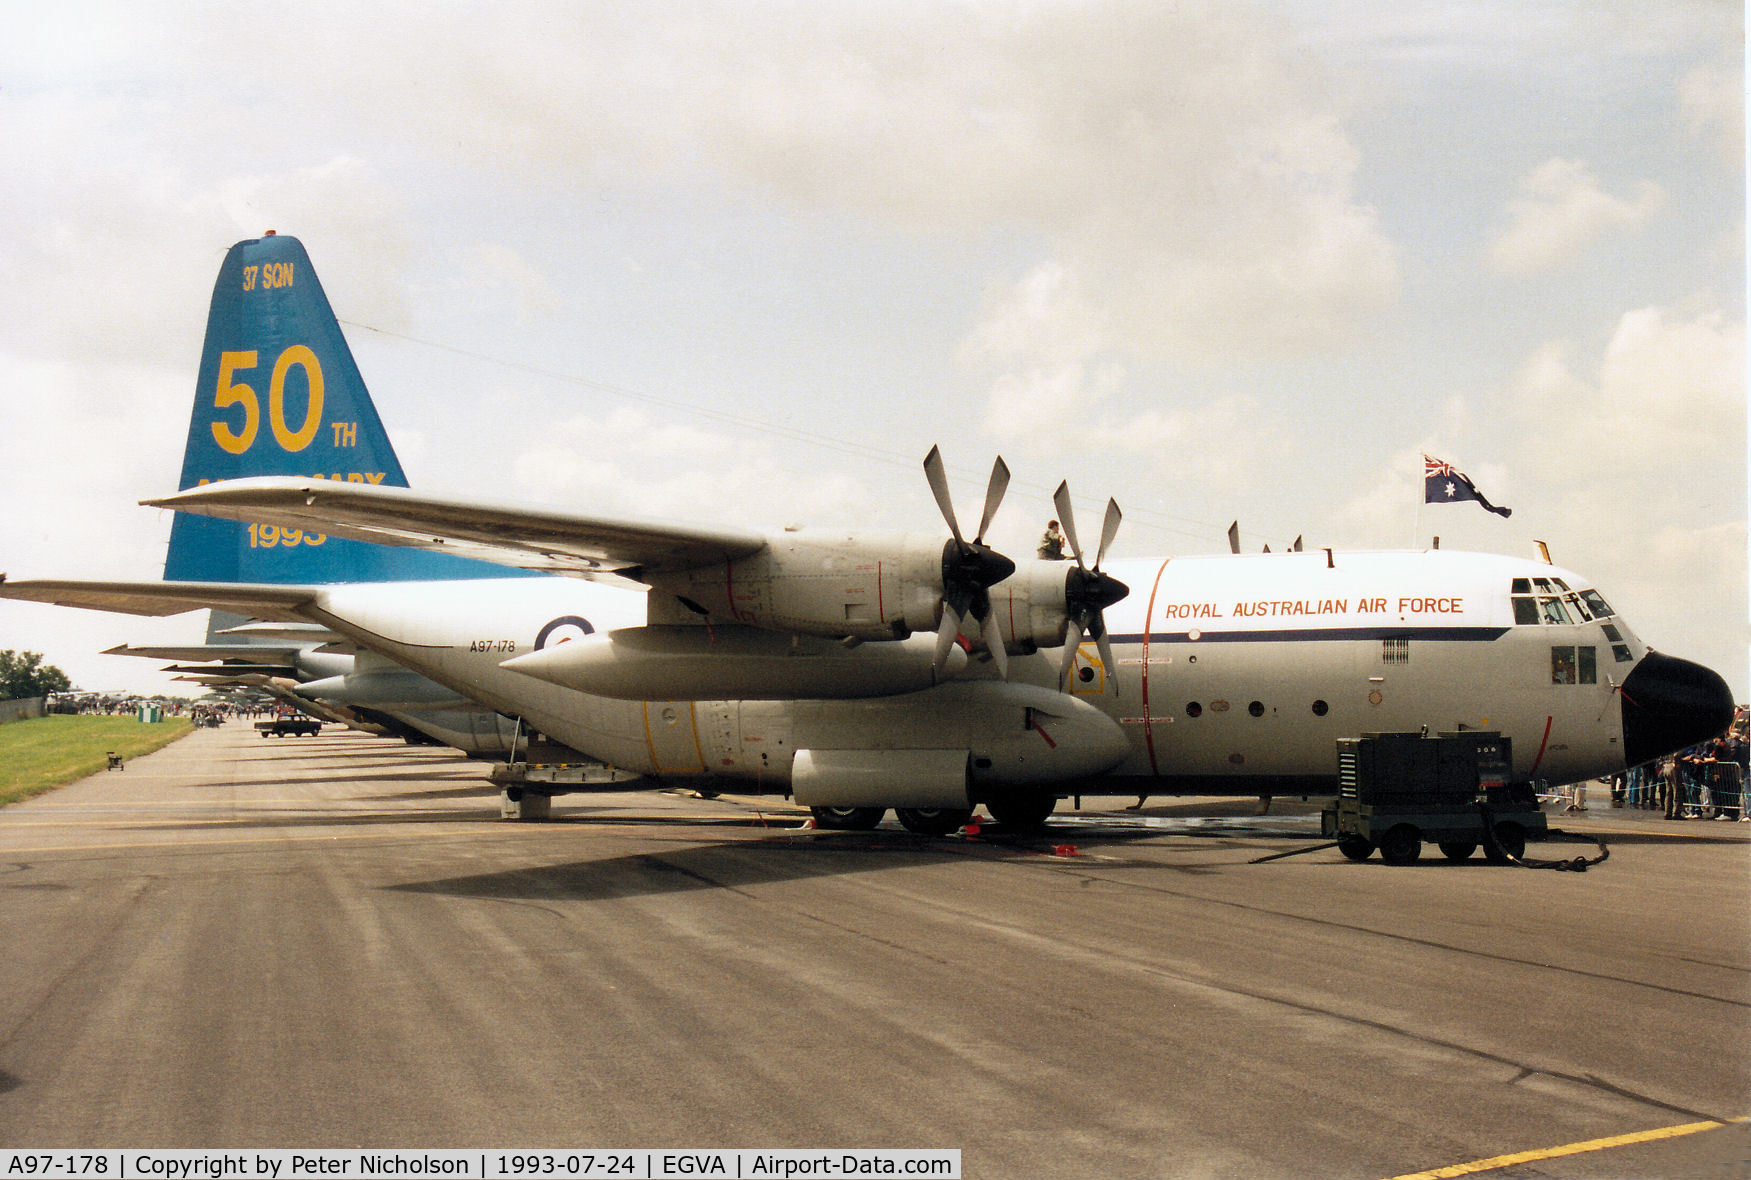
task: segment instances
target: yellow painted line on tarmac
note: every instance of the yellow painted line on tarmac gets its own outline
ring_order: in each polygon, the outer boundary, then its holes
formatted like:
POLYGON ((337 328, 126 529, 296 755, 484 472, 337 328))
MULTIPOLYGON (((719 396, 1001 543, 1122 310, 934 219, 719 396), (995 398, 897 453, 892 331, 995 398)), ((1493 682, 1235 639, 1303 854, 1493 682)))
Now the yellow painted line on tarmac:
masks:
POLYGON ((1492 1171, 1523 1164, 1685 1136, 1748 1121, 1745 1117, 1721 1121, 1712 1120, 1660 1128, 1485 1159, 1394 1177, 1390 1180, 1442 1180, 1492 1171))

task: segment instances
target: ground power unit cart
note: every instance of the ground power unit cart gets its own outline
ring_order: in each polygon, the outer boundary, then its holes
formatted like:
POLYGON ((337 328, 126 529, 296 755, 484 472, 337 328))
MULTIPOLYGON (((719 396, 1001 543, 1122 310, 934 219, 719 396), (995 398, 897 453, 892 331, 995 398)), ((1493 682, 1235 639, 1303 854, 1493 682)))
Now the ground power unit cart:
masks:
POLYGON ((1425 841, 1435 842, 1449 860, 1464 860, 1481 846, 1491 861, 1519 860, 1529 839, 1543 839, 1548 827, 1531 785, 1512 782, 1511 740, 1495 732, 1469 731, 1458 733, 1378 733, 1337 741, 1339 791, 1333 805, 1322 812, 1322 831, 1350 860, 1366 860, 1377 847, 1386 863, 1400 865, 1417 861, 1425 841))

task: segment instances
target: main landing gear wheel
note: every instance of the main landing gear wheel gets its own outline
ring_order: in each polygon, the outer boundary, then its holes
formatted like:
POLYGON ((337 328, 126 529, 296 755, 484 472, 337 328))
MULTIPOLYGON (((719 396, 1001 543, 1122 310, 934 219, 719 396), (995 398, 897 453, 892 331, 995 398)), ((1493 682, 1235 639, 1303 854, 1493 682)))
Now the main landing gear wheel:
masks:
POLYGON ((1380 839, 1380 848, 1383 859, 1390 865, 1407 865, 1415 862, 1420 858, 1422 843, 1421 834, 1413 825, 1399 824, 1388 830, 1380 839))
POLYGON ((915 834, 931 836, 939 836, 951 834, 966 824, 971 819, 972 809, 938 808, 919 809, 909 808, 895 808, 896 816, 904 827, 915 834))
POLYGON ((985 802, 985 807, 995 821, 1005 828, 1024 831, 1035 830, 1043 826, 1055 809, 1057 798, 1051 795, 1023 795, 985 802))
POLYGON ((1374 846, 1370 839, 1356 835, 1345 835, 1339 837, 1337 843, 1339 851, 1347 858, 1353 861, 1359 862, 1367 860, 1373 852, 1374 846))
POLYGON ((866 831, 876 828, 885 816, 886 809, 873 807, 831 807, 822 806, 810 808, 811 813, 819 829, 866 831))

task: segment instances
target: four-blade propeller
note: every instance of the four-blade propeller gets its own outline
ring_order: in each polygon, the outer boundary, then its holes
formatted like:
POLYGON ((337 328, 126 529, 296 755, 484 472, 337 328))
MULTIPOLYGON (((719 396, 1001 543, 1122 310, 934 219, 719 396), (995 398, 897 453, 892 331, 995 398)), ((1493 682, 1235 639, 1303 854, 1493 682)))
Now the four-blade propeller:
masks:
POLYGON ((923 463, 928 482, 953 537, 944 547, 942 566, 942 611, 935 656, 935 671, 940 675, 968 614, 982 623, 982 634, 1000 676, 1007 676, 1007 658, 1001 630, 991 609, 989 588, 1007 578, 1015 569, 1014 562, 983 544, 983 539, 998 509, 1009 481, 1009 472, 1001 457, 996 460, 989 483, 978 531, 972 541, 964 540, 955 515, 939 448, 933 447, 923 463))
MULTIPOLYGON (((934 665, 939 677, 969 615, 980 622, 980 634, 1000 677, 1007 677, 1007 655, 1001 628, 992 609, 990 589, 1015 572, 1015 563, 983 543, 1009 483, 1010 473, 1000 456, 994 464, 977 533, 971 541, 965 540, 957 521, 939 448, 934 445, 924 462, 925 475, 953 538, 944 545, 942 564, 942 605, 934 665)), ((1076 564, 1065 576, 1066 633, 1059 680, 1064 686, 1084 637, 1095 639, 1106 674, 1112 678, 1116 671, 1103 611, 1127 596, 1130 588, 1100 568, 1123 517, 1116 502, 1109 499, 1093 566, 1086 564, 1076 531, 1067 481, 1060 484, 1053 498, 1057 515, 1076 564)))
POLYGON ((1104 618, 1104 609, 1128 596, 1129 589, 1124 583, 1101 571, 1100 566, 1122 520, 1122 514, 1115 500, 1109 499, 1099 544, 1092 567, 1085 566, 1074 523, 1070 494, 1066 480, 1060 484, 1054 496, 1054 504, 1067 542, 1078 567, 1067 575, 1065 587, 1066 611, 1068 626, 1060 669, 1060 682, 1065 685, 1084 636, 1095 638, 1105 673, 1116 687, 1115 666, 1104 618))

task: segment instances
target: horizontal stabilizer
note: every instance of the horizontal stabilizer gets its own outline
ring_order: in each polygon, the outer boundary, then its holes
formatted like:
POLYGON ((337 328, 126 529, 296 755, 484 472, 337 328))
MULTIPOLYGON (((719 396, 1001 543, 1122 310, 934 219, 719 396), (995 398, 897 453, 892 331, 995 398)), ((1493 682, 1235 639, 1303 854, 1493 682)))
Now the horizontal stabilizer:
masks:
POLYGON ((95 581, 63 580, 0 580, 0 598, 41 602, 135 615, 163 617, 205 608, 218 608, 275 620, 299 621, 298 609, 313 602, 317 588, 304 586, 221 582, 95 581))
POLYGON ((270 644, 239 644, 225 645, 205 644, 174 646, 139 646, 124 644, 106 650, 101 654, 183 662, 204 661, 232 661, 257 662, 267 659, 277 659, 281 663, 287 662, 301 650, 299 646, 270 644))

